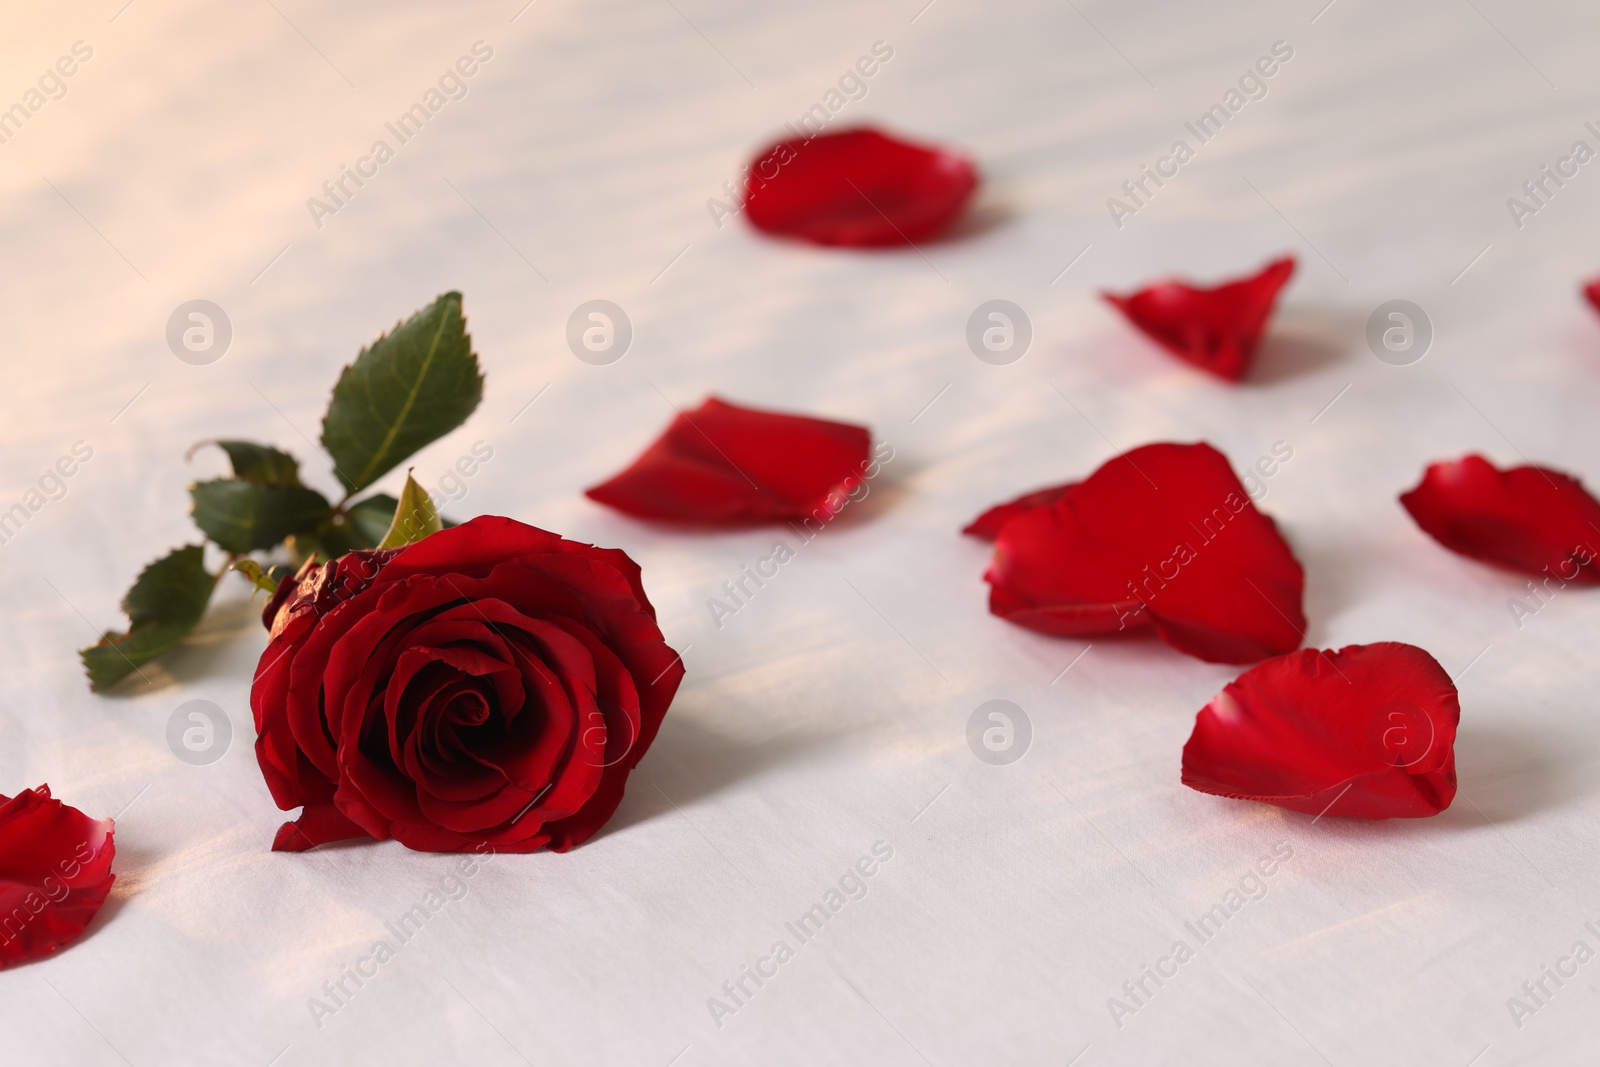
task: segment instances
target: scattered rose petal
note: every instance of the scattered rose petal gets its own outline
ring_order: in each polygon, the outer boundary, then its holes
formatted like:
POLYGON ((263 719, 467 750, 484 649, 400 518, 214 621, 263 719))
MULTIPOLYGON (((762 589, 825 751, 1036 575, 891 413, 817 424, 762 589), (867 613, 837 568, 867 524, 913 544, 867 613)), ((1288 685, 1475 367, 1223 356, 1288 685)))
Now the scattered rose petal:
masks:
POLYGON ((1226 797, 1261 801, 1306 814, 1375 819, 1432 816, 1449 807, 1457 788, 1453 749, 1460 712, 1457 691, 1446 672, 1426 651, 1406 643, 1383 642, 1326 652, 1304 649, 1271 659, 1244 672, 1198 714, 1194 730, 1183 751, 1182 782, 1196 790, 1226 797))
POLYGON ((1104 298, 1119 309, 1140 330, 1181 359, 1229 381, 1240 381, 1246 376, 1262 330, 1275 305, 1278 294, 1294 272, 1296 261, 1291 255, 1271 262, 1256 275, 1211 288, 1200 288, 1177 280, 1160 282, 1125 296, 1105 293, 1104 298))
POLYGON ((40 959, 77 940, 103 904, 115 879, 110 869, 115 854, 111 819, 96 820, 52 798, 48 786, 42 785, 11 798, 0 796, 0 969, 40 959))
POLYGON ((1400 496, 1400 501, 1419 526, 1439 543, 1461 555, 1531 575, 1550 575, 1565 583, 1600 584, 1600 567, 1595 563, 1600 539, 1600 503, 1572 476, 1546 468, 1524 466, 1501 471, 1479 455, 1469 455, 1458 460, 1431 464, 1418 486, 1400 496))
POLYGON ((991 584, 990 611, 1014 623, 1049 634, 1078 636, 1153 628, 1164 641, 1187 653, 1212 662, 1249 663, 1299 647, 1305 628, 1302 569, 1270 518, 1258 512, 1224 456, 1208 444, 1150 444, 1113 459, 1050 505, 1020 511, 1001 525, 986 580, 991 584))
POLYGON ((1073 482, 1060 485, 1047 487, 1027 493, 1015 499, 989 508, 962 530, 963 534, 989 541, 995 540, 1004 524, 1012 518, 1025 512, 1052 505, 1080 483, 1073 482))
POLYGON ((869 458, 870 432, 862 426, 736 406, 712 397, 693 411, 681 412, 663 433, 629 468, 585 492, 591 499, 639 518, 716 525, 741 525, 811 518, 827 522, 877 469, 869 458))
POLYGON ((763 232, 807 240, 820 245, 855 247, 895 246, 926 241, 938 235, 958 216, 977 185, 976 169, 969 159, 947 150, 905 142, 868 127, 779 142, 762 151, 751 165, 745 207, 750 223, 763 232))
POLYGON ((1583 292, 1590 304, 1598 311, 1600 311, 1600 277, 1584 285, 1583 292))

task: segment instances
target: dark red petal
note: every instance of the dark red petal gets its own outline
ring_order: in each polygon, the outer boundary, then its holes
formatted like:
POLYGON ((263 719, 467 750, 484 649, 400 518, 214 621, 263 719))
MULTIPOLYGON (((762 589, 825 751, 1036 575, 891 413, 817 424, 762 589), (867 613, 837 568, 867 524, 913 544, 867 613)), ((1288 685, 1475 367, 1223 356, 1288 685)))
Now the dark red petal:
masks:
POLYGON ((663 434, 630 467, 587 492, 588 497, 636 517, 715 525, 737 525, 813 518, 826 523, 838 509, 837 503, 860 483, 869 464, 870 431, 861 426, 736 406, 712 397, 692 412, 679 413, 663 434))
POLYGON ((282 575, 273 594, 264 605, 261 618, 263 625, 268 631, 272 631, 279 612, 298 592, 300 581, 316 564, 314 556, 305 561, 298 573, 282 575))
POLYGON ((1583 290, 1584 295, 1593 307, 1600 312, 1600 279, 1596 279, 1586 284, 1583 290))
POLYGON ((763 150, 750 165, 750 178, 744 206, 751 225, 765 232, 807 240, 821 245, 859 247, 892 246, 923 242, 937 236, 958 216, 977 185, 976 169, 970 160, 950 151, 901 141, 868 127, 780 142, 763 150))
POLYGON ((1303 571, 1271 520, 1257 511, 1223 455, 1207 444, 1158 443, 1144 446, 1110 461, 1049 506, 1023 511, 1003 524, 986 578, 991 586, 990 611, 1010 621, 1046 633, 1070 636, 1101 634, 1153 626, 1164 640, 1185 652, 1211 662, 1248 663, 1296 648, 1304 638, 1303 571))
MULTIPOLYGON (((332 778, 317 767, 297 745, 292 728, 284 711, 287 705, 292 666, 300 642, 316 622, 312 616, 304 616, 291 621, 271 639, 258 664, 250 695, 250 701, 257 731, 256 752, 259 765, 275 802, 285 810, 332 796, 332 778)), ((332 766, 331 749, 327 765, 332 766)))
POLYGON ((321 617, 377 582, 386 565, 396 557, 400 549, 355 550, 336 560, 320 565, 309 559, 293 580, 293 586, 286 588, 282 582, 272 599, 279 606, 276 615, 263 614, 263 621, 268 624, 270 638, 276 638, 291 620, 305 616, 321 617))
POLYGON ((1051 506, 1080 483, 1070 482, 1062 485, 1048 487, 1033 491, 1010 501, 991 507, 962 529, 962 533, 990 541, 997 538, 1001 529, 1009 519, 1028 511, 1051 506))
POLYGON ((1546 468, 1526 466, 1500 471, 1479 455, 1468 455, 1460 460, 1430 464, 1419 486, 1401 495, 1400 501, 1419 526, 1439 543, 1458 554, 1520 572, 1583 584, 1600 584, 1596 546, 1600 544, 1600 503, 1572 476, 1546 468))
POLYGON ((1141 331, 1180 358, 1229 381, 1240 381, 1246 376, 1261 333, 1281 290, 1293 273, 1297 262, 1291 255, 1274 261, 1253 276, 1206 289, 1175 280, 1159 282, 1126 296, 1104 293, 1105 299, 1119 309, 1141 331))
POLYGON ((488 805, 457 804, 431 795, 431 782, 419 781, 421 810, 432 824, 459 831, 490 829, 515 817, 534 826, 580 809, 593 793, 600 778, 597 753, 604 750, 604 736, 584 737, 584 725, 600 714, 596 705, 595 663, 588 649, 563 627, 521 616, 506 603, 486 599, 471 605, 492 615, 498 630, 522 634, 521 665, 540 705, 538 715, 529 717, 518 750, 492 754, 517 788, 505 790, 505 796, 488 805), (543 802, 536 808, 530 805, 537 797, 543 802), (468 810, 474 807, 485 808, 482 814, 468 810), (499 817, 485 819, 490 812, 499 817))
MULTIPOLYGON (((397 755, 391 755, 409 779, 426 788, 427 793, 454 802, 473 802, 494 796, 503 791, 508 782, 504 771, 472 749, 463 739, 460 706, 469 702, 466 696, 453 703, 451 693, 483 696, 470 682, 451 673, 443 664, 433 663, 414 678, 402 698, 399 714, 410 722, 397 755)), ((486 699, 476 704, 481 712, 488 708, 486 699)), ((503 737, 495 747, 505 746, 503 737)))
POLYGON ((276 834, 272 847, 272 851, 301 852, 329 842, 372 836, 366 830, 345 816, 329 801, 307 803, 298 819, 282 824, 276 834))
MULTIPOLYGON (((595 698, 603 714, 599 720, 591 720, 586 729, 604 734, 602 777, 593 794, 579 810, 544 827, 550 838, 549 847, 561 853, 584 842, 609 820, 622 799, 626 779, 648 749, 661 722, 661 713, 651 711, 659 702, 648 690, 644 706, 630 674, 616 655, 595 640, 590 631, 569 627, 575 636, 589 644, 596 661, 600 686, 595 698)), ((681 676, 682 662, 674 662, 670 669, 681 676)))
POLYGON ((114 827, 110 819, 96 820, 52 798, 47 785, 7 798, 0 795, 0 969, 40 959, 77 940, 103 904, 116 877, 110 872, 115 853, 114 827))
POLYGON ((1432 816, 1448 807, 1457 791, 1453 749, 1459 716, 1458 692, 1443 668, 1424 650, 1404 643, 1384 642, 1327 652, 1305 649, 1269 660, 1243 673, 1201 711, 1183 753, 1182 781, 1193 789, 1222 796, 1262 801, 1307 814, 1378 819, 1432 816))
POLYGON ((502 516, 481 516, 434 534, 401 550, 383 571, 385 581, 396 581, 413 574, 455 574, 479 577, 489 574, 499 564, 514 560, 524 560, 535 554, 563 554, 582 557, 605 564, 625 578, 638 604, 654 619, 656 614, 643 589, 640 568, 625 552, 568 540, 558 535, 502 516))

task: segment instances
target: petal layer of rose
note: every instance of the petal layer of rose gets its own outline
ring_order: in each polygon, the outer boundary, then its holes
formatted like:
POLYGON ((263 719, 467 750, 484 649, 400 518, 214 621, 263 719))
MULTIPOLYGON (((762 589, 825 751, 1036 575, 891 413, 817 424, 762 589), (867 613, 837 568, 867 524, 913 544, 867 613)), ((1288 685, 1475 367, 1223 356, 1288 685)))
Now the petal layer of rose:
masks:
POLYGON ((1048 506, 1021 509, 1000 528, 988 573, 991 612, 1020 625, 1057 635, 1093 635, 1153 627, 1165 641, 1190 654, 1213 662, 1248 663, 1298 647, 1306 626, 1302 607, 1303 571, 1271 520, 1257 511, 1224 456, 1210 445, 1161 443, 1143 446, 1110 461, 1048 506))
POLYGON ((111 869, 115 853, 111 820, 93 818, 52 798, 46 785, 7 798, 0 795, 0 969, 41 958, 77 940, 104 903, 115 879, 111 869))
POLYGON ((822 419, 737 406, 712 397, 692 411, 681 412, 655 442, 625 470, 585 492, 590 498, 636 517, 708 525, 736 525, 806 519, 825 509, 818 520, 830 519, 840 496, 851 491, 867 470, 871 433, 864 427, 822 419))
POLYGON ((976 170, 970 160, 946 150, 914 144, 865 128, 780 142, 766 148, 754 159, 744 208, 751 224, 762 231, 826 245, 864 247, 905 245, 933 239, 958 216, 977 185, 976 170))
POLYGON ((250 696, 258 730, 257 757, 274 798, 282 808, 305 807, 300 819, 281 828, 273 847, 291 851, 349 837, 395 838, 411 848, 431 851, 568 849, 592 836, 614 813, 629 773, 652 743, 684 671, 681 661, 663 640, 634 562, 620 551, 594 548, 502 517, 481 517, 399 550, 359 553, 302 573, 292 594, 282 597, 250 696))
POLYGON ((1600 503, 1571 475, 1530 465, 1501 471, 1479 455, 1469 455, 1461 459, 1430 465, 1420 484, 1400 497, 1401 503, 1423 530, 1445 547, 1464 556, 1517 571, 1585 584, 1600 584, 1600 503))
POLYGON ((1286 257, 1273 261, 1255 275, 1207 289, 1176 280, 1157 283, 1127 295, 1104 294, 1106 300, 1118 308, 1132 324, 1176 356, 1226 380, 1241 381, 1248 372, 1263 329, 1280 292, 1295 270, 1295 258, 1286 257))
POLYGON ((1263 801, 1306 814, 1377 819, 1431 816, 1448 807, 1457 791, 1453 748, 1459 716, 1457 692, 1448 675, 1428 653, 1412 645, 1385 642, 1325 652, 1305 648, 1268 661, 1246 671, 1201 711, 1183 753, 1182 781, 1193 789, 1228 797, 1263 801))

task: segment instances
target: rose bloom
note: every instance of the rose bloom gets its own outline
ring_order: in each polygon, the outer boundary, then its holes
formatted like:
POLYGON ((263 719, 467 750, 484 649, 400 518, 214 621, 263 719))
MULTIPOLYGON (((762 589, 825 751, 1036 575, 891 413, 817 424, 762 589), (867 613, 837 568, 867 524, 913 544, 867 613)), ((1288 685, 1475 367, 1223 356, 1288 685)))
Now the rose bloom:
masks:
POLYGON ((651 745, 683 674, 682 660, 664 641, 635 563, 623 552, 574 542, 505 517, 481 517, 399 549, 359 551, 284 579, 263 615, 272 636, 257 669, 251 695, 259 763, 276 803, 285 810, 303 806, 299 819, 280 828, 273 849, 294 851, 353 837, 394 838, 410 848, 428 851, 564 851, 590 838, 619 806, 627 776, 651 745))

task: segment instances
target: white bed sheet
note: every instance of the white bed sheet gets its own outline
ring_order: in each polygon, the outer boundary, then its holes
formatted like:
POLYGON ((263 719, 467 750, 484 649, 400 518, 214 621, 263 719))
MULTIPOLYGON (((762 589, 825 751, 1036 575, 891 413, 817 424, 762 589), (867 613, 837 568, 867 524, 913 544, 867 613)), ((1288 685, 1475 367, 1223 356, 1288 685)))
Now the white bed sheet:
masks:
POLYGON ((0 37, 0 106, 22 95, 77 40, 94 53, 0 150, 0 308, 7 362, 0 402, 0 508, 80 440, 94 456, 0 553, 0 791, 46 782, 68 803, 117 819, 118 884, 87 939, 53 960, 0 974, 0 1059, 9 1064, 823 1064, 1584 1064, 1596 1061, 1598 961, 1518 1020, 1507 1001, 1600 928, 1596 594, 1567 590, 1519 627, 1507 605, 1522 583, 1448 554, 1416 531, 1394 499, 1431 460, 1472 452, 1599 475, 1600 323, 1576 290, 1599 267, 1600 163, 1586 164, 1518 227, 1506 202, 1600 121, 1594 5, 1493 0, 1068 4, 955 0, 765 5, 685 0, 342 4, 96 0, 80 7, 10 5, 0 37), (196 642, 115 698, 89 694, 73 650, 120 621, 115 602, 143 563, 190 537, 184 483, 221 465, 187 446, 224 433, 294 449, 318 485, 332 482, 310 443, 338 368, 383 326, 458 287, 489 382, 477 415, 417 460, 425 481, 481 439, 495 450, 452 514, 501 513, 633 554, 689 674, 611 827, 574 853, 496 859, 329 1018, 309 1006, 455 863, 385 843, 272 855, 278 822, 252 756, 247 684, 264 638, 242 583, 228 583, 196 642), (1390 638, 1421 644, 1461 679, 1460 797, 1437 819, 1375 824, 1311 819, 1184 789, 1177 765, 1195 713, 1234 673, 1147 642, 1048 640, 985 612, 984 546, 957 533, 976 511, 1013 493, 1083 474, 1123 448, 1158 439, 1211 440, 1243 467, 1281 441, 1293 449, 1264 498, 1307 567, 1310 640, 1323 648, 1390 638), (896 453, 875 488, 719 629, 705 602, 785 532, 683 535, 609 514, 579 492, 626 462, 681 407, 711 394, 867 423, 896 453), (832 122, 874 122, 971 151, 986 179, 974 217, 958 238, 915 251, 857 254, 775 243, 707 209, 755 148, 817 102, 879 40, 894 52, 832 122), (1095 295, 1167 273, 1226 278, 1288 249, 1301 259, 1252 381, 1234 389, 1179 365, 1133 334, 1095 295), (1294 58, 1119 229, 1105 203, 1281 40, 1294 58), (307 204, 479 40, 493 56, 335 215, 314 220, 307 204), (565 349, 566 316, 593 297, 621 304, 637 335, 620 363, 591 367, 565 349), (1403 297, 1426 309, 1437 337, 1420 363, 1386 366, 1362 340, 1373 307, 1403 297), (223 306, 235 333, 224 359, 203 367, 179 362, 163 340, 171 309, 197 297, 223 306), (991 367, 966 350, 967 315, 992 297, 1023 306, 1035 338, 1019 363, 991 367), (191 698, 223 707, 236 735, 220 762, 190 767, 166 748, 167 718, 191 698), (991 767, 967 748, 967 717, 992 698, 1025 708, 1034 737, 1020 762, 991 767), (893 857, 804 944, 786 929, 880 841, 893 857), (1186 929, 1276 846, 1293 854, 1203 946, 1186 929), (1183 938, 1195 955, 1127 1015, 1107 1005, 1183 938), (794 955, 735 1002, 723 989, 782 939, 794 955))

